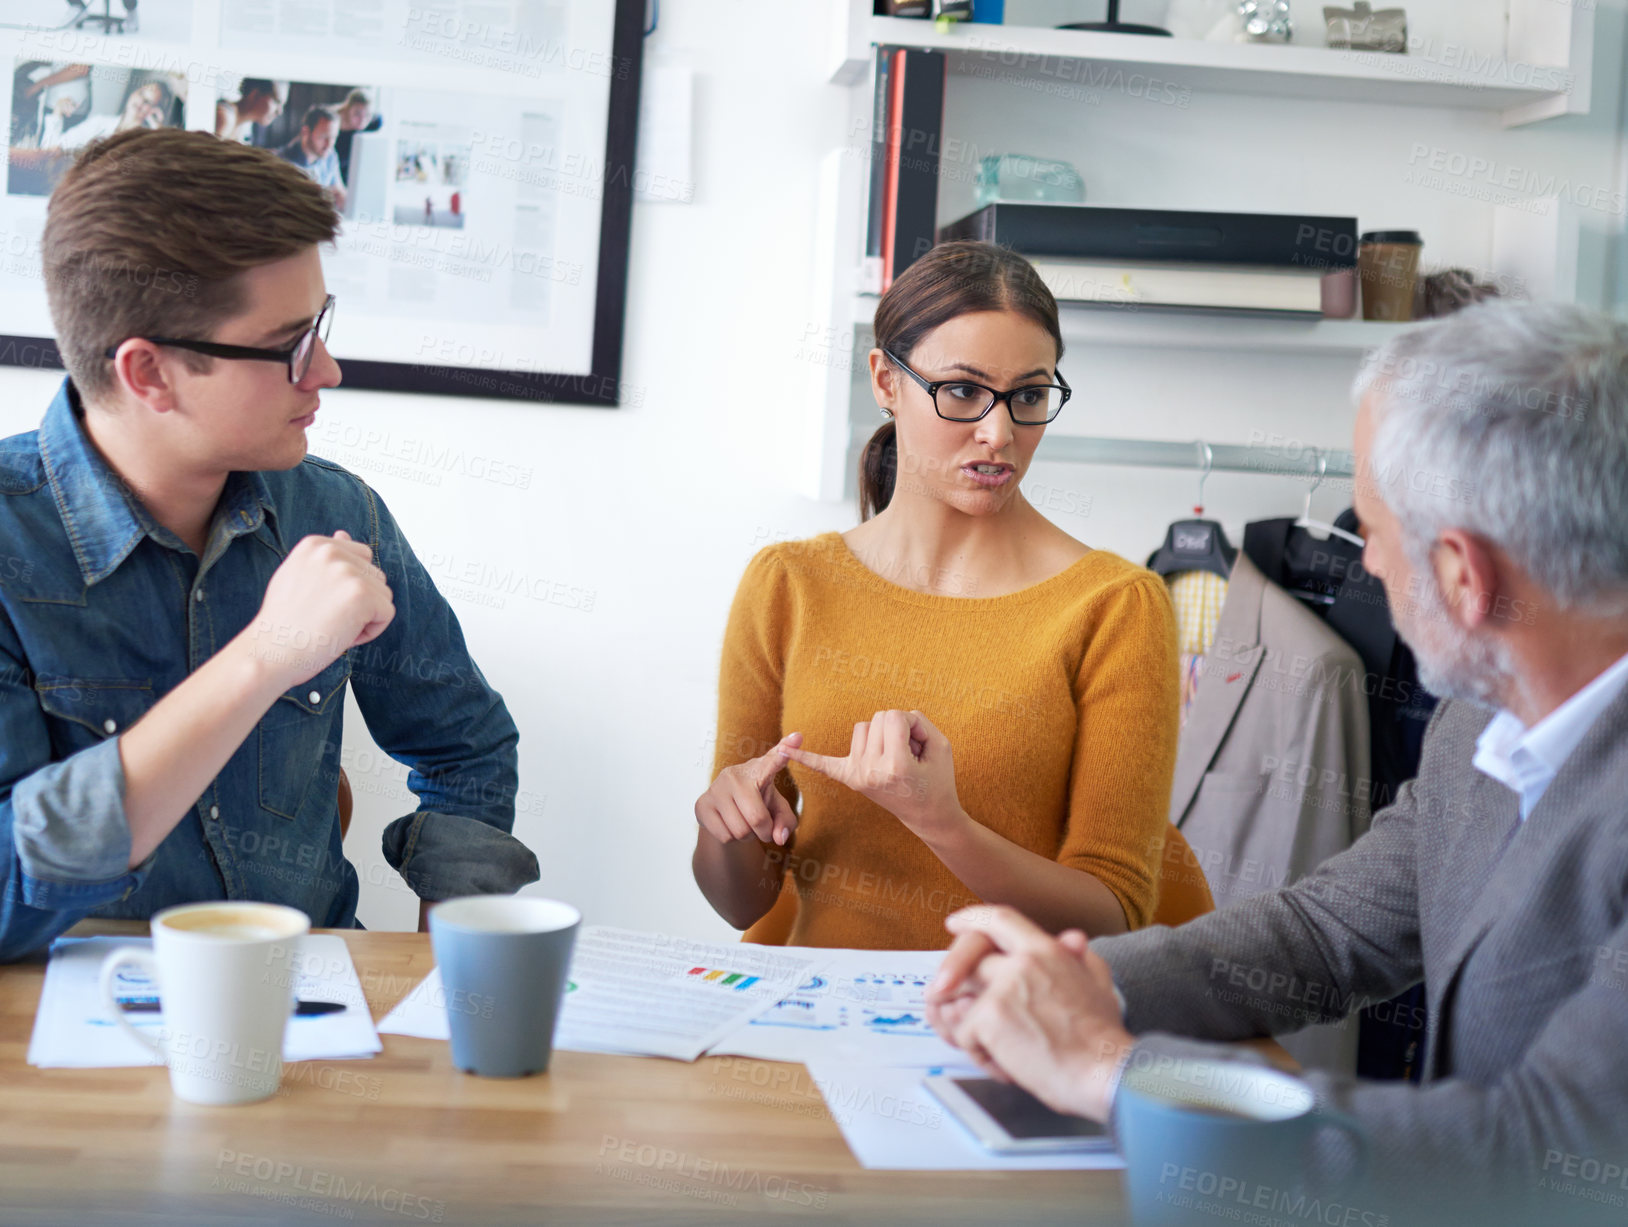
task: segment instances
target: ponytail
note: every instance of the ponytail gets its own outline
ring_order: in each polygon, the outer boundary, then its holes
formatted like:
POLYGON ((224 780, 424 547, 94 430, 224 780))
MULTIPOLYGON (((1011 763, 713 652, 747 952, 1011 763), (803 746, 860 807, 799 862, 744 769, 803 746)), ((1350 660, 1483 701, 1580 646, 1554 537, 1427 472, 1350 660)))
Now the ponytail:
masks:
POLYGON ((868 520, 888 506, 894 492, 897 468, 896 423, 890 418, 872 436, 863 449, 859 467, 859 497, 861 522, 868 520))

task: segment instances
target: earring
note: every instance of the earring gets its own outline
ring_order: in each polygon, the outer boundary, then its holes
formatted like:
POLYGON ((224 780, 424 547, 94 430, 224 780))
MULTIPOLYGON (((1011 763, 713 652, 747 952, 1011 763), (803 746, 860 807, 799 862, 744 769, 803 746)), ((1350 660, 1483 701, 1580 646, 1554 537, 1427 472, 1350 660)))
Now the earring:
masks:
POLYGON ((893 417, 893 413, 887 406, 877 406, 884 417, 891 418, 893 417))

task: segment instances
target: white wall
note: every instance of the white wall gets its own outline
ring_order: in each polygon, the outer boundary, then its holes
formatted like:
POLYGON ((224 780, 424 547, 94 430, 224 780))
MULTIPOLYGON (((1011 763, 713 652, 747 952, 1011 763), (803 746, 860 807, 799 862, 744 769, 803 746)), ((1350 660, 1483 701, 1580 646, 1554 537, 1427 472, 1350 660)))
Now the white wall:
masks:
MULTIPOLYGON (((650 53, 696 70, 695 203, 636 206, 623 375, 642 403, 606 410, 338 390, 325 396, 312 450, 355 467, 379 489, 459 612, 476 658, 507 699, 522 733, 519 835, 538 852, 543 877, 535 889, 580 903, 590 920, 702 936, 728 934, 691 883, 692 805, 710 765, 718 648, 729 601, 745 561, 764 541, 848 526, 854 510, 787 494, 788 451, 799 444, 808 373, 798 355, 812 326, 812 234, 819 158, 850 142, 850 112, 862 99, 823 80, 824 8, 745 0, 666 0, 650 53), (491 458, 529 467, 528 488, 490 484, 475 476, 491 458)), ((1074 111, 1058 107, 1008 146, 1071 158, 1084 171, 1094 199, 1156 205, 1375 211, 1393 201, 1383 225, 1417 225, 1444 250, 1473 263, 1486 249, 1485 225, 1443 194, 1408 193, 1398 181, 1414 139, 1480 148, 1616 185, 1620 179, 1622 0, 1600 0, 1594 113, 1503 135, 1480 117, 1394 108, 1277 104, 1267 122, 1236 98, 1179 114, 1122 98, 1074 111)), ((1079 389, 1065 427, 1078 433, 1154 433, 1241 443, 1262 426, 1325 444, 1343 444, 1349 430, 1345 365, 1301 357, 1196 356, 1166 351, 1079 351, 1067 369, 1079 389)), ((1193 501, 1192 475, 1039 463, 1028 484, 1065 492, 1090 513, 1058 516, 1081 539, 1139 558, 1193 501)), ((361 919, 372 928, 409 927, 415 902, 378 857, 378 831, 412 806, 401 769, 380 759, 352 712, 346 757, 359 802, 347 849, 364 877, 361 919)), ((1209 507, 1235 532, 1247 518, 1298 512, 1298 488, 1278 479, 1217 474, 1209 483, 1209 507)), ((57 384, 46 373, 0 370, 0 433, 32 428, 57 384)), ((986 87, 984 96, 955 94, 950 118, 993 139, 1036 104, 986 87)), ((1597 262, 1602 287, 1621 217, 1589 217, 1610 256, 1597 262)))

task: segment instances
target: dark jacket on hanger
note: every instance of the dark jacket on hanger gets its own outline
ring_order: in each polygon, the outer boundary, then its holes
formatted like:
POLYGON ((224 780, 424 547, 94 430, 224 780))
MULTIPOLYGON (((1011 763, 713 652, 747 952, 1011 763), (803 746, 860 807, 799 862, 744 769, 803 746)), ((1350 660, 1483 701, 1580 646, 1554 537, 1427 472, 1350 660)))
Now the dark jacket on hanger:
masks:
MULTIPOLYGON (((1376 811, 1393 801, 1402 783, 1416 776, 1423 734, 1437 701, 1420 686, 1413 654, 1395 631, 1382 583, 1361 565, 1361 547, 1333 536, 1323 540, 1295 527, 1293 518, 1259 521, 1246 526, 1243 551, 1270 581, 1292 591, 1313 592, 1333 599, 1327 603, 1306 603, 1361 657, 1370 724, 1372 794, 1369 807, 1376 811)), ((1358 521, 1348 509, 1334 523, 1353 532, 1358 521)))
MULTIPOLYGON (((1360 656, 1364 671, 1362 685, 1367 701, 1371 745, 1370 809, 1378 811, 1394 801, 1402 784, 1416 776, 1423 734, 1438 701, 1419 684, 1414 655, 1395 630, 1382 583, 1361 565, 1361 547, 1334 536, 1319 540, 1286 517, 1247 525, 1242 550, 1268 578, 1291 591, 1312 592, 1322 599, 1305 606, 1322 617, 1360 656)), ((1373 1006, 1362 1012, 1357 1063, 1359 1076, 1378 1079, 1417 1078, 1427 1008, 1422 988, 1415 987, 1394 1000, 1373 1006)), ((1335 520, 1336 526, 1354 532, 1358 521, 1349 508, 1335 520)))

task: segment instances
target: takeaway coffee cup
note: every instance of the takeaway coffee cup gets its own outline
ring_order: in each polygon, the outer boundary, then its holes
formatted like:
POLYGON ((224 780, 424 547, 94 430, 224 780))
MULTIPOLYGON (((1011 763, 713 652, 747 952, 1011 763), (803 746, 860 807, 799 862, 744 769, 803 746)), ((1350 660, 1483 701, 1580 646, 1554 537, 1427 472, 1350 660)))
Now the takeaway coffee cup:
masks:
POLYGON ((429 914, 432 944, 446 999, 452 1060, 463 1071, 485 1077, 519 1077, 546 1071, 581 914, 571 905, 553 900, 499 896, 469 896, 438 903, 429 914))
POLYGON ((1253 1213, 1271 1216, 1273 1209, 1313 1191, 1312 1141, 1331 1129, 1346 1133, 1357 1151, 1354 1170, 1329 1179, 1343 1196, 1366 1165, 1367 1137, 1361 1125, 1349 1116, 1318 1105, 1310 1086, 1289 1074, 1242 1062, 1154 1057, 1127 1067, 1114 1102, 1114 1135, 1126 1162, 1126 1188, 1135 1227, 1190 1227, 1253 1213))
POLYGON ((296 962, 301 941, 310 929, 308 916, 295 908, 272 904, 228 901, 185 905, 161 911, 151 918, 152 949, 128 947, 112 951, 103 962, 100 979, 101 995, 116 1022, 168 1065, 173 1093, 187 1102, 210 1105, 240 1104, 264 1099, 274 1094, 281 1079, 283 1035, 293 1010, 296 962), (131 1025, 118 1001, 119 972, 129 966, 141 967, 156 984, 162 1005, 163 1026, 158 1040, 131 1025))
POLYGON ((1362 234, 1358 250, 1358 268, 1361 290, 1363 320, 1409 322, 1413 317, 1413 308, 1422 240, 1416 231, 1373 231, 1362 234))

